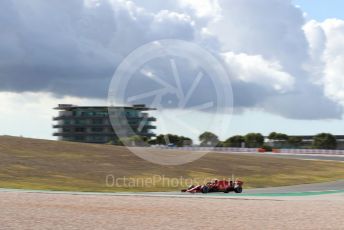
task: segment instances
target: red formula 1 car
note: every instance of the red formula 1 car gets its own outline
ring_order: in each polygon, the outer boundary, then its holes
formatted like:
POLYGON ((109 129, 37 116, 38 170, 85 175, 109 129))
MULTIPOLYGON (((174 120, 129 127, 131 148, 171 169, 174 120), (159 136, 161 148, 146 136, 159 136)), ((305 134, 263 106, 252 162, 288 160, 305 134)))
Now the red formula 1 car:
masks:
POLYGON ((213 182, 209 182, 205 185, 198 185, 196 186, 192 185, 187 189, 180 190, 183 192, 198 193, 220 192, 228 193, 233 191, 236 193, 242 193, 243 189, 242 187, 243 183, 243 181, 236 179, 234 183, 231 179, 231 181, 223 180, 214 180, 213 182))

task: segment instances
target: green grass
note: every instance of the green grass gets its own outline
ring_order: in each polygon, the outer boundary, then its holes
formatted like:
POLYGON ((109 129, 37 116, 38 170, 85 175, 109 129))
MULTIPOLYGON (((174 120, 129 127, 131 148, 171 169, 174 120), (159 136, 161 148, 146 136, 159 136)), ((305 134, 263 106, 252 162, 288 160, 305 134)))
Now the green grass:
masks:
MULTIPOLYGON (((291 185, 322 182, 344 179, 344 164, 339 162, 321 161, 311 161, 277 158, 266 156, 251 156, 239 155, 209 154, 198 160, 188 164, 179 166, 162 166, 153 164, 139 158, 123 147, 51 141, 2 136, 0 140, 0 188, 16 188, 46 190, 85 191, 110 192, 127 191, 131 192, 140 191, 172 191, 181 189, 191 183, 202 183, 213 178, 229 178, 233 174, 245 181, 244 188, 250 188, 291 185), (105 178, 117 178, 127 178, 126 183, 119 183, 115 186, 107 186, 105 178)), ((183 154, 183 152, 173 152, 166 150, 154 150, 161 154, 183 154)))

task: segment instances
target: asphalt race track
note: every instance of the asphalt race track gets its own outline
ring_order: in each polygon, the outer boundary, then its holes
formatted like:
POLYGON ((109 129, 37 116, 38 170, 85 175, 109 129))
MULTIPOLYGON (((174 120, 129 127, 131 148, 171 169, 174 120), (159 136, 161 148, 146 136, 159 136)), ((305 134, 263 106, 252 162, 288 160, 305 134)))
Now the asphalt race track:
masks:
POLYGON ((319 160, 338 161, 343 162, 344 160, 344 155, 339 155, 319 154, 305 154, 285 153, 239 153, 229 153, 217 152, 215 153, 232 154, 244 155, 253 156, 262 155, 266 156, 270 156, 278 158, 300 159, 303 160, 319 160))
POLYGON ((244 190, 242 194, 228 193, 191 194, 178 192, 144 193, 102 193, 80 192, 62 192, 7 189, 0 189, 0 216, 1 222, 0 229, 102 229, 128 229, 161 229, 163 225, 165 229, 209 229, 209 225, 214 229, 224 228, 228 230, 228 222, 231 229, 250 229, 254 226, 259 229, 342 229, 343 224, 342 215, 344 211, 344 180, 336 182, 244 190))
POLYGON ((344 179, 339 181, 322 183, 312 184, 307 184, 290 186, 276 187, 267 188, 247 189, 244 188, 243 193, 239 194, 231 193, 226 194, 224 193, 195 194, 176 192, 165 192, 143 193, 138 193, 137 195, 141 194, 142 195, 149 195, 160 196, 158 195, 165 196, 163 195, 172 196, 179 196, 183 195, 188 196, 218 196, 232 198, 238 198, 247 196, 253 197, 257 196, 258 197, 270 197, 268 196, 275 197, 302 196, 323 195, 340 194, 344 194, 344 179))
POLYGON ((297 185, 291 186, 276 187, 266 188, 248 189, 244 189, 243 193, 239 194, 231 193, 213 193, 205 194, 199 193, 195 194, 187 193, 183 193, 178 191, 174 192, 137 192, 129 193, 131 192, 121 193, 122 192, 116 193, 80 192, 68 192, 54 191, 32 190, 10 189, 0 189, 0 193, 12 192, 21 193, 30 193, 53 194, 85 195, 108 196, 132 196, 155 197, 186 197, 205 198, 207 197, 239 199, 248 196, 252 199, 252 198, 257 197, 264 197, 265 199, 270 197, 276 199, 276 197, 297 197, 325 195, 333 195, 337 194, 344 195, 344 180, 340 180, 340 181, 312 184, 297 185))
POLYGON ((264 154, 267 155, 279 158, 290 158, 294 159, 313 160, 322 160, 339 161, 344 161, 344 157, 342 154, 341 156, 337 155, 330 155, 312 154, 289 154, 283 153, 285 154, 264 154))
POLYGON ((340 180, 342 181, 329 182, 325 183, 309 184, 300 185, 288 186, 278 187, 266 188, 248 189, 244 191, 244 194, 260 194, 265 193, 263 194, 272 193, 285 193, 306 192, 316 192, 337 191, 343 191, 344 193, 344 180, 340 180))

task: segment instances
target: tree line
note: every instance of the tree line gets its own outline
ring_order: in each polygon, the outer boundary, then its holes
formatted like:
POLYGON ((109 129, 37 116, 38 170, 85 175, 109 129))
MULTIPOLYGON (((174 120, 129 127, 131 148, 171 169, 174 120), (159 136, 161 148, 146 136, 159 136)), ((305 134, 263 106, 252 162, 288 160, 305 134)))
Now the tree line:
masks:
MULTIPOLYGON (((259 148, 263 148, 270 150, 273 148, 303 148, 326 149, 337 149, 337 141, 334 135, 327 133, 322 133, 315 135, 312 141, 305 142, 301 136, 289 136, 283 133, 271 132, 267 137, 270 141, 269 143, 265 143, 265 137, 260 133, 249 133, 245 135, 235 135, 230 137, 223 141, 221 141, 217 135, 211 132, 207 131, 199 135, 200 146, 205 147, 236 147, 259 148)), ((179 147, 189 146, 193 145, 192 139, 188 137, 171 134, 160 134, 153 139, 149 139, 145 137, 136 136, 123 138, 112 144, 123 145, 137 145, 141 146, 150 145, 171 145, 179 147)))
POLYGON ((264 136, 260 133, 249 133, 245 135, 235 135, 230 137, 224 141, 220 141, 217 135, 210 132, 205 132, 199 136, 200 144, 202 146, 232 147, 237 147, 258 148, 264 148, 269 150, 274 147, 277 148, 302 148, 325 149, 337 149, 337 141, 334 135, 327 133, 322 133, 315 135, 313 139, 309 142, 305 142, 301 136, 289 136, 286 134, 273 132, 269 134, 267 138, 270 140, 270 145, 266 145, 264 136))

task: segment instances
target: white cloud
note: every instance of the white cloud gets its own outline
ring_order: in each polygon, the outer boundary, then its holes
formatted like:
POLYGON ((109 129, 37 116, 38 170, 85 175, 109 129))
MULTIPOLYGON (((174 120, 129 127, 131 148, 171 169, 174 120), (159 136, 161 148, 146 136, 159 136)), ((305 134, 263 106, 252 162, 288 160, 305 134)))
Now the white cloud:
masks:
POLYGON ((201 0, 203 1, 195 0, 179 0, 179 4, 183 7, 187 7, 188 6, 195 10, 198 17, 211 17, 215 19, 218 17, 221 11, 221 8, 217 0, 201 0))
POLYGON ((313 70, 315 69, 314 73, 324 87, 325 94, 334 101, 338 102, 344 106, 344 34, 344 21, 337 19, 329 19, 321 23, 314 21, 308 22, 305 27, 305 32, 310 44, 310 49, 313 59, 313 70))
POLYGON ((269 88, 271 87, 275 90, 282 93, 289 91, 293 89, 294 83, 294 78, 288 73, 284 72, 283 68, 278 61, 270 61, 266 60, 261 56, 259 55, 235 54, 233 52, 229 52, 223 54, 224 59, 229 71, 231 72, 231 76, 235 79, 237 79, 247 83, 253 83, 269 88))
POLYGON ((326 20, 323 24, 323 28, 325 32, 327 38, 326 47, 324 53, 323 59, 325 63, 325 68, 324 72, 325 76, 324 82, 325 86, 325 94, 334 100, 339 102, 344 106, 344 20, 333 20, 326 20))
POLYGON ((235 0, 219 0, 219 4, 221 8, 221 16, 220 20, 212 21, 208 26, 210 31, 218 37, 222 45, 222 50, 226 52, 245 53, 249 55, 260 55, 264 58, 270 60, 277 60, 285 67, 286 71, 292 72, 292 74, 298 74, 300 70, 300 63, 303 63, 307 58, 307 41, 301 28, 304 24, 304 19, 301 10, 297 8, 293 5, 291 0, 243 0, 239 1, 235 0))
POLYGON ((231 53, 231 60, 226 62, 233 77, 238 76, 241 82, 234 82, 235 103, 239 107, 250 108, 254 107, 289 118, 298 119, 312 119, 339 118, 341 110, 335 102, 328 99, 324 93, 323 74, 323 68, 314 57, 321 51, 321 46, 316 52, 312 47, 322 43, 321 33, 311 41, 304 30, 305 19, 300 8, 294 6, 290 0, 244 0, 240 1, 228 0, 220 0, 221 16, 219 20, 212 21, 208 25, 208 31, 219 39, 221 46, 221 50, 225 53, 231 53), (270 89, 275 89, 273 93, 270 89))

